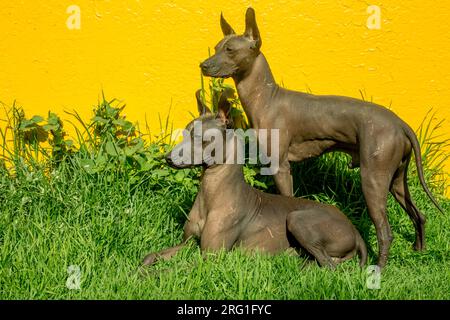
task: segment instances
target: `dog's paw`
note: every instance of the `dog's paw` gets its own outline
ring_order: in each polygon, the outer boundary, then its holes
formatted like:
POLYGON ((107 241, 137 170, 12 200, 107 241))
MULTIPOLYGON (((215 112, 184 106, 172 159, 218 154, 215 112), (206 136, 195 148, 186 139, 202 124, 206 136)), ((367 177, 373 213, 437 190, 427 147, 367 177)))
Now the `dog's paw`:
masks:
POLYGON ((159 255, 155 253, 149 253, 143 260, 142 266, 150 266, 156 263, 158 259, 159 255))

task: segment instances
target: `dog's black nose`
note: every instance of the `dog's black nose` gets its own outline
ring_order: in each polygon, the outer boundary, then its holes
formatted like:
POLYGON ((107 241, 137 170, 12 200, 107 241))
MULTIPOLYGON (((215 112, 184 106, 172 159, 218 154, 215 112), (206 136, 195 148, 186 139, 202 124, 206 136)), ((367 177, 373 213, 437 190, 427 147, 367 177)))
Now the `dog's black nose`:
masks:
POLYGON ((200 67, 203 71, 204 70, 208 69, 209 65, 205 60, 204 62, 200 63, 200 67))

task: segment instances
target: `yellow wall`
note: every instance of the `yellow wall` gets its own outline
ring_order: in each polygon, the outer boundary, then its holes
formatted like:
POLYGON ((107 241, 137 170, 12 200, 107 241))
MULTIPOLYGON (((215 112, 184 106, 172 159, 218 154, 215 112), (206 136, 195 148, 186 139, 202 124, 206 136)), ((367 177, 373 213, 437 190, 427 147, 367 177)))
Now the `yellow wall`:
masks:
MULTIPOLYGON (((416 128, 430 107, 436 109, 438 117, 450 119, 450 1, 396 0, 375 0, 371 1, 347 0, 258 1, 230 0, 224 1, 74 0, 23 0, 9 1, 3 0, 0 9, 0 101, 10 105, 15 98, 31 114, 44 113, 49 109, 62 114, 64 110, 76 109, 87 117, 102 88, 110 96, 127 101, 127 117, 141 121, 146 113, 151 125, 158 129, 157 112, 166 115, 172 101, 175 127, 181 127, 195 108, 193 93, 199 86, 199 62, 207 57, 208 47, 212 48, 221 37, 219 15, 221 10, 236 30, 243 31, 245 8, 250 4, 255 8, 263 40, 263 51, 267 57, 277 80, 290 89, 307 90, 320 94, 339 94, 359 97, 362 90, 377 103, 388 105, 411 125, 416 128), (366 25, 368 16, 367 9, 370 4, 381 6, 381 30, 369 30, 366 25), (66 26, 67 8, 75 4, 81 8, 81 30, 71 30, 66 26)), ((444 129, 450 139, 450 124, 446 121, 444 129)))

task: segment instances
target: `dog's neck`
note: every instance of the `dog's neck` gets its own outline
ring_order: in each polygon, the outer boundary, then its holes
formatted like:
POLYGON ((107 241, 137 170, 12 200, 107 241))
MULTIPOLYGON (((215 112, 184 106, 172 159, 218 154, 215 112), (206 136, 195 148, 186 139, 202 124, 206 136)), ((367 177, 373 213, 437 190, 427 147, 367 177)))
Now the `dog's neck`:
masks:
POLYGON ((214 208, 220 208, 225 204, 230 205, 233 203, 242 201, 242 196, 247 193, 243 191, 251 186, 246 184, 243 173, 242 165, 234 164, 220 164, 205 169, 201 181, 200 187, 207 210, 214 210, 214 208))
POLYGON ((236 164, 237 142, 236 137, 234 134, 231 139, 235 139, 233 145, 228 140, 226 145, 227 147, 226 158, 225 163, 213 165, 205 168, 201 182, 201 187, 204 193, 213 197, 217 197, 221 198, 224 194, 231 195, 237 192, 238 194, 242 189, 242 187, 250 187, 245 181, 243 171, 243 164, 236 164))
POLYGON ((268 63, 264 55, 261 52, 256 58, 250 69, 242 74, 233 77, 243 107, 249 118, 250 122, 256 125, 253 121, 255 119, 254 115, 259 108, 266 107, 262 104, 266 104, 271 99, 268 99, 278 88, 268 63))
POLYGON ((234 164, 220 164, 209 167, 207 167, 203 173, 202 182, 201 182, 207 189, 216 190, 223 192, 223 188, 227 185, 229 181, 237 182, 241 182, 241 181, 245 183, 242 169, 242 165, 234 164))

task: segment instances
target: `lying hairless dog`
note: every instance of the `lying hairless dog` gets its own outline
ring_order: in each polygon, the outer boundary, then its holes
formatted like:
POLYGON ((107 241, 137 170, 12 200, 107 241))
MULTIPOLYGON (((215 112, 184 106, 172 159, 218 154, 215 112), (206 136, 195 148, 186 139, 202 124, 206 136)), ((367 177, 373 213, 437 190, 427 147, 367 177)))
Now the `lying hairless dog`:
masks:
POLYGON ((237 246, 245 249, 258 250, 274 254, 292 247, 305 250, 317 259, 321 266, 333 267, 337 264, 353 257, 357 252, 360 256, 360 265, 365 265, 367 258, 366 245, 356 229, 344 214, 335 207, 309 200, 264 193, 253 188, 245 182, 241 164, 231 164, 230 160, 235 159, 237 143, 231 143, 236 137, 234 131, 225 129, 230 121, 229 112, 230 105, 223 95, 220 100, 218 116, 213 115, 206 106, 202 105, 198 93, 197 94, 201 116, 188 125, 186 129, 189 133, 166 157, 168 163, 177 168, 193 166, 191 161, 183 162, 179 154, 189 145, 187 149, 192 154, 203 155, 203 151, 213 142, 202 141, 195 146, 193 142, 195 133, 194 126, 196 120, 201 127, 204 136, 208 129, 215 129, 223 138, 223 151, 212 158, 204 157, 200 163, 204 168, 199 192, 184 228, 184 240, 182 244, 156 253, 151 253, 145 257, 143 264, 150 265, 161 259, 168 259, 181 249, 186 241, 192 237, 200 238, 201 250, 205 252, 214 251, 222 249, 229 250, 237 246))
POLYGON ((379 255, 378 264, 381 268, 386 264, 390 246, 393 238, 386 214, 387 193, 390 191, 396 200, 408 214, 414 225, 416 233, 415 249, 422 251, 425 247, 425 218, 411 198, 407 183, 407 171, 413 149, 415 156, 418 176, 421 184, 432 202, 442 211, 426 185, 422 169, 420 148, 416 135, 408 125, 392 112, 382 106, 349 97, 335 96, 321 96, 286 90, 276 84, 266 59, 260 50, 262 42, 255 18, 255 11, 250 7, 246 14, 246 29, 244 35, 237 35, 221 14, 221 25, 224 37, 215 48, 215 54, 200 64, 204 76, 227 78, 232 77, 234 81, 243 107, 253 128, 258 129, 280 128, 279 148, 280 166, 274 177, 276 185, 282 195, 293 196, 293 186, 289 161, 300 161, 332 151, 344 151, 352 156, 350 167, 360 167, 362 188, 370 216, 375 226, 379 245, 379 255))

